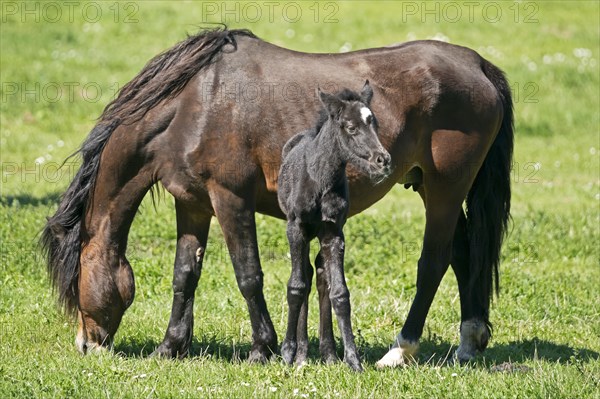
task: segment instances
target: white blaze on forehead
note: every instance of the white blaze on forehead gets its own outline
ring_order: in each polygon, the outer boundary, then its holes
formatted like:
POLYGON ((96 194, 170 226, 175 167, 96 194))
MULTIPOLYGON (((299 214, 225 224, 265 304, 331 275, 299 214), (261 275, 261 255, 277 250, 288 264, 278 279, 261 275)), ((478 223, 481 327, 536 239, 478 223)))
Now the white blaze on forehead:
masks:
POLYGON ((360 110, 362 119, 363 120, 366 125, 367 123, 367 118, 372 115, 372 113, 370 109, 366 107, 362 107, 360 110))

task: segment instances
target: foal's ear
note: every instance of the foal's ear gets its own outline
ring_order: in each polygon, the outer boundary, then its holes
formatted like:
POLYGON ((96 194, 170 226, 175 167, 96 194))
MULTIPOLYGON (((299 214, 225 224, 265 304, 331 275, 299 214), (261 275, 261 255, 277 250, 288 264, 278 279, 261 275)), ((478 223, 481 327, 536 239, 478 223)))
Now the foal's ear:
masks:
POLYGON ((361 100, 361 101, 367 105, 370 105, 373 95, 373 91, 369 83, 369 80, 367 79, 364 85, 360 94, 361 100))
POLYGON ((318 87, 317 91, 320 101, 331 116, 335 116, 339 114, 344 105, 342 100, 335 96, 324 92, 318 87))

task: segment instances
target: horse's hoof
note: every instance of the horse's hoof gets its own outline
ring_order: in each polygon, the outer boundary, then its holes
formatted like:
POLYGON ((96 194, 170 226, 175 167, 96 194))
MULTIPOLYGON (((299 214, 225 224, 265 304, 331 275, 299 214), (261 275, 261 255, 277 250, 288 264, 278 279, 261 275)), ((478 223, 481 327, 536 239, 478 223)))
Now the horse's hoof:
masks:
POLYGON ((162 345, 161 345, 155 349, 155 350, 148 356, 152 358, 167 359, 173 358, 175 357, 170 349, 167 348, 162 345))
POLYGON ((406 340, 399 336, 397 342, 399 346, 390 349, 386 355, 376 363, 376 367, 381 369, 387 367, 398 367, 407 365, 409 361, 414 360, 414 356, 416 355, 418 348, 418 342, 413 342, 406 340))
POLYGON ((293 364, 294 360, 296 356, 297 346, 296 342, 286 340, 282 343, 281 350, 281 355, 285 363, 289 365, 293 364))
POLYGON ((454 357, 459 363, 463 364, 473 359, 476 355, 477 351, 482 352, 486 348, 489 341, 490 335, 488 327, 483 321, 474 319, 463 322, 461 325, 461 341, 459 346, 455 353, 454 357))

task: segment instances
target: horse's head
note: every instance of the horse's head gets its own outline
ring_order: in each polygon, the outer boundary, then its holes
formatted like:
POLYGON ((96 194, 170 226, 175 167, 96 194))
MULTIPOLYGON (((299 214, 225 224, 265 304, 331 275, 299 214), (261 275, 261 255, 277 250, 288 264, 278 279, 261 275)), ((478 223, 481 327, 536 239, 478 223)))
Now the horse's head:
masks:
POLYGON ((337 129, 336 136, 344 152, 348 162, 359 168, 363 172, 369 175, 372 180, 378 183, 385 179, 391 172, 391 158, 389 154, 383 147, 377 135, 377 122, 375 116, 370 108, 370 103, 373 96, 373 91, 367 79, 360 94, 345 90, 336 95, 328 94, 318 89, 318 95, 328 114, 332 128, 337 129))

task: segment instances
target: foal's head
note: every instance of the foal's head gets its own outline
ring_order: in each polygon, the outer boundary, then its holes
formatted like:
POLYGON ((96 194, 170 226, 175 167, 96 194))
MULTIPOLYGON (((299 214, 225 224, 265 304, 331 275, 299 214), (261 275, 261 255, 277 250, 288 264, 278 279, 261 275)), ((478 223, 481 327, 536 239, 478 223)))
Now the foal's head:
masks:
POLYGON ((360 94, 346 89, 336 95, 328 94, 318 89, 319 98, 322 103, 327 114, 328 120, 321 128, 335 129, 334 133, 342 150, 342 156, 350 163, 357 167, 364 173, 368 174, 371 179, 377 183, 385 179, 391 172, 391 158, 389 154, 383 147, 377 136, 377 123, 374 115, 369 107, 373 95, 373 91, 367 80, 360 94))

